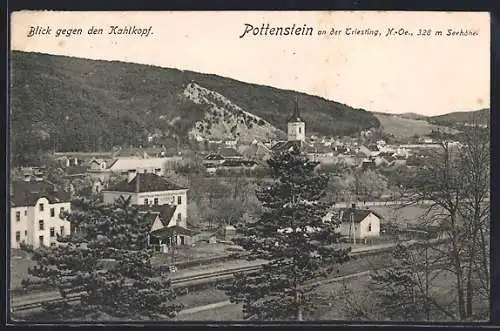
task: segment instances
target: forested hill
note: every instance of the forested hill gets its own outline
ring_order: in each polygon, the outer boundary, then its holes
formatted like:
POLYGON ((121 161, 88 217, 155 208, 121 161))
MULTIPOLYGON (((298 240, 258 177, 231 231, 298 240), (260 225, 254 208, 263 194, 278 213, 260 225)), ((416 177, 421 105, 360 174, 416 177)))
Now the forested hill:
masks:
MULTIPOLYGON (((261 138, 272 137, 283 133, 297 92, 246 83, 214 75, 122 62, 93 60, 43 54, 14 51, 11 55, 12 73, 12 130, 13 148, 18 150, 29 147, 35 137, 42 143, 62 151, 82 151, 109 149, 112 145, 141 144, 151 135, 185 141, 191 134, 209 138, 226 137, 229 132, 237 136, 251 137, 254 133, 261 138)), ((300 105, 309 132, 327 135, 344 135, 380 125, 379 120, 369 112, 314 96, 299 94, 300 105)))
POLYGON ((454 112, 436 116, 428 117, 428 121, 431 123, 456 127, 457 126, 468 124, 475 122, 479 124, 485 125, 489 124, 490 120, 490 108, 473 111, 463 112, 454 112))

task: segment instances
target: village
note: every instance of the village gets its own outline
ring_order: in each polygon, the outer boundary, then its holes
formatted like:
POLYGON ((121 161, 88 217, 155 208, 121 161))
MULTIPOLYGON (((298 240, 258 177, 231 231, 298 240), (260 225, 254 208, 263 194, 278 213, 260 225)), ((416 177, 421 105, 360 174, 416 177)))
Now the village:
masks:
MULTIPOLYGON (((11 248, 35 250, 60 245, 58 238, 77 231, 62 215, 73 210, 72 200, 83 197, 97 199, 105 204, 113 204, 118 198, 126 198, 143 213, 149 229, 148 244, 154 252, 153 262, 159 267, 180 275, 197 272, 208 270, 219 270, 233 266, 247 266, 248 262, 228 258, 243 250, 231 241, 237 234, 236 228, 239 222, 250 221, 258 216, 259 208, 246 197, 254 195, 255 180, 268 180, 265 163, 274 153, 297 149, 311 160, 319 162, 319 166, 333 167, 331 171, 353 171, 358 174, 375 173, 381 169, 410 169, 426 164, 422 160, 438 146, 431 138, 422 138, 413 145, 389 144, 381 139, 371 139, 372 131, 361 132, 359 137, 321 138, 311 135, 306 137, 306 123, 301 117, 298 99, 288 121, 287 140, 271 142, 254 141, 249 145, 241 145, 236 141, 210 141, 203 144, 207 149, 194 153, 154 146, 121 148, 108 153, 54 153, 52 165, 18 169, 11 183, 11 248), (199 180, 183 180, 182 169, 187 178, 193 178, 193 171, 199 180), (209 211, 203 211, 207 204, 211 206, 209 211)), ((335 212, 340 212, 341 223, 337 229, 343 238, 344 245, 358 251, 389 247, 398 241, 418 238, 437 227, 427 226, 425 232, 418 224, 424 212, 424 207, 414 206, 401 209, 398 204, 404 197, 401 188, 394 184, 380 183, 380 173, 373 183, 347 186, 335 194, 330 194, 331 212, 325 216, 325 222, 335 212), (365 189, 382 184, 384 189, 365 189)), ((13 263, 13 274, 26 276, 26 269, 34 263, 19 253, 13 263)), ((20 289, 23 277, 13 277, 14 290, 20 289)), ((434 239, 443 234, 434 233, 434 239)))
POLYGON ((434 13, 331 11, 154 11, 81 15, 77 12, 24 10, 20 7, 9 16, 11 39, 9 55, 7 209, 7 323, 14 324, 173 324, 185 323, 232 324, 324 323, 421 324, 428 326, 429 322, 475 324, 496 319, 492 295, 491 212, 491 113, 490 16, 485 13, 434 13), (315 31, 276 39, 251 29, 265 25, 315 31), (442 31, 465 22, 477 33, 466 38, 446 38, 442 31), (75 38, 82 32, 93 38, 75 38))

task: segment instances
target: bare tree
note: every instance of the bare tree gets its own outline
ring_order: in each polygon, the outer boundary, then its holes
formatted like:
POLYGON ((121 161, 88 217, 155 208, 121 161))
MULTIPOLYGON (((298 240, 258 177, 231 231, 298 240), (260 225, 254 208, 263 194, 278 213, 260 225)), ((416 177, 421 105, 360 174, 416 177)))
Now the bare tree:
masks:
POLYGON ((454 274, 459 320, 473 320, 475 312, 473 303, 477 297, 477 290, 482 289, 481 294, 486 294, 485 299, 489 294, 488 242, 488 230, 489 208, 486 202, 489 195, 489 138, 486 132, 482 132, 478 126, 473 125, 463 135, 463 144, 454 144, 449 141, 441 141, 441 152, 436 156, 428 167, 422 171, 415 184, 416 190, 412 198, 413 203, 424 200, 432 202, 428 208, 428 212, 434 211, 433 221, 438 220, 449 241, 445 246, 432 247, 440 254, 442 268, 450 271, 454 274))

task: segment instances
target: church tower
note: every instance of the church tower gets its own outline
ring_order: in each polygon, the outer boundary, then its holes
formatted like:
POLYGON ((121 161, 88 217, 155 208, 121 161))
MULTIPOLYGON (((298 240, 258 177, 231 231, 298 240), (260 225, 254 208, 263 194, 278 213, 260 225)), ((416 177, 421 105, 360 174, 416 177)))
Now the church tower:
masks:
POLYGON ((288 120, 288 141, 298 141, 305 142, 305 123, 300 116, 300 111, 298 103, 298 97, 296 97, 294 111, 292 115, 288 120))

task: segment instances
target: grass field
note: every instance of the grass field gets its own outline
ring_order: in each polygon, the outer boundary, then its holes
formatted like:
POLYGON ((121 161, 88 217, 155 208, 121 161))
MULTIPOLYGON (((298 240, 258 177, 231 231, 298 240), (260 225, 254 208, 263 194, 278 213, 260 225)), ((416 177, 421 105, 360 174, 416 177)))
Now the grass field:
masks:
POLYGON ((214 303, 223 301, 228 299, 224 292, 224 291, 213 288, 210 289, 194 292, 178 297, 176 301, 183 304, 187 308, 202 306, 214 303))
MULTIPOLYGON (((388 321, 384 314, 384 310, 376 306, 377 299, 369 288, 370 280, 369 275, 364 275, 359 277, 342 282, 337 282, 323 285, 317 288, 316 293, 316 308, 314 312, 304 314, 305 320, 316 321, 388 321), (365 317, 360 315, 352 314, 358 311, 363 312, 365 317), (347 296, 345 292, 347 290, 351 291, 347 296), (349 304, 346 304, 346 300, 349 300, 349 304)), ((191 321, 234 321, 243 320, 242 305, 231 304, 226 306, 188 314, 180 315, 174 320, 191 321)), ((431 296, 443 307, 444 307, 454 315, 456 307, 456 297, 454 289, 454 277, 449 273, 444 272, 432 281, 432 286, 430 290, 431 296)), ((489 311, 489 302, 485 299, 478 299, 474 301, 474 306, 477 311, 489 311)), ((431 314, 431 319, 435 321, 448 321, 457 320, 457 318, 440 318, 432 316, 441 316, 437 310, 431 314)), ((483 318, 476 321, 486 321, 488 318, 483 318)))
MULTIPOLYGON (((226 244, 218 243, 212 244, 204 243, 200 243, 195 246, 181 246, 176 249, 174 255, 174 261, 178 263, 180 262, 193 261, 212 258, 216 257, 220 257, 227 256, 236 252, 227 249, 232 246, 226 244)), ((172 262, 172 256, 171 252, 166 254, 157 254, 153 257, 152 262, 156 264, 163 264, 172 262)))
POLYGON ((397 208, 396 206, 374 206, 369 209, 375 212, 382 216, 382 223, 387 222, 394 222, 401 225, 409 224, 414 225, 420 223, 424 221, 435 220, 439 215, 439 211, 432 211, 427 214, 428 206, 409 206, 401 208, 397 208))
POLYGON ((434 130, 438 129, 442 132, 457 133, 458 131, 447 127, 435 125, 424 120, 410 119, 391 115, 373 114, 377 117, 381 124, 381 128, 383 128, 384 132, 394 135, 397 138, 408 138, 412 137, 416 135, 422 136, 430 134, 434 130))
MULTIPOLYGON (((379 321, 388 320, 384 315, 383 309, 377 308, 377 298, 369 288, 370 280, 369 276, 363 276, 345 283, 335 283, 326 285, 321 287, 318 292, 322 294, 322 303, 314 314, 308 318, 319 320, 350 320, 355 319, 363 321, 372 320, 377 320, 379 321), (352 315, 355 311, 364 312, 364 318, 360 313, 358 317, 352 315), (345 294, 345 288, 352 292, 347 297, 345 294), (347 300, 350 304, 345 304, 347 300)), ((431 320, 436 321, 454 321, 458 320, 457 310, 457 301, 454 275, 447 271, 443 271, 436 277, 432 279, 429 292, 431 298, 433 298, 443 307, 452 314, 457 316, 453 318, 445 316, 436 309, 431 313, 431 320)), ((489 310, 489 302, 483 298, 476 298, 474 305, 476 311, 483 312, 489 310)))
POLYGON ((11 285, 11 289, 13 289, 21 287, 22 280, 28 277, 28 268, 35 266, 36 262, 30 259, 30 256, 26 253, 17 249, 13 249, 11 252, 10 269, 11 285))
POLYGON ((209 321, 213 322, 228 321, 241 321, 245 319, 242 312, 242 304, 238 305, 230 305, 209 310, 199 312, 187 315, 178 316, 173 320, 182 321, 209 321))

